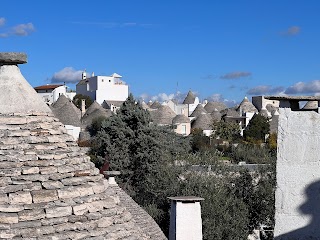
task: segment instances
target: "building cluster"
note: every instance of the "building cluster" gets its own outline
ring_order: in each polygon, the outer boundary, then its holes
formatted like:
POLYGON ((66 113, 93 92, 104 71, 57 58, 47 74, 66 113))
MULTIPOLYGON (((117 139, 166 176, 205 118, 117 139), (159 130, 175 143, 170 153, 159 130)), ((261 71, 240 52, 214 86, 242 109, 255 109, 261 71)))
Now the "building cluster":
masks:
MULTIPOLYGON (((71 135, 77 140, 81 132, 83 137, 88 139, 88 134, 86 130, 91 124, 93 119, 102 116, 107 118, 116 112, 127 98, 129 94, 129 86, 122 80, 122 76, 116 73, 109 76, 95 76, 93 73, 89 78, 86 72, 82 72, 82 77, 76 86, 76 92, 68 92, 66 85, 47 85, 35 87, 35 90, 50 107, 55 115, 66 127, 71 135), (77 94, 90 97, 94 102, 88 109, 83 103, 81 110, 75 107, 71 100, 77 94)), ((271 100, 263 96, 257 96, 252 98, 252 103, 246 96, 239 105, 229 108, 222 102, 206 101, 200 102, 198 98, 190 90, 181 104, 174 99, 161 103, 157 101, 148 103, 142 102, 142 107, 150 112, 154 124, 171 126, 175 132, 186 136, 190 134, 193 129, 201 129, 205 135, 209 136, 213 133, 212 121, 220 121, 233 122, 237 123, 242 131, 245 129, 254 114, 262 114, 270 119, 271 132, 276 132, 277 128, 279 101, 278 99, 271 100)))

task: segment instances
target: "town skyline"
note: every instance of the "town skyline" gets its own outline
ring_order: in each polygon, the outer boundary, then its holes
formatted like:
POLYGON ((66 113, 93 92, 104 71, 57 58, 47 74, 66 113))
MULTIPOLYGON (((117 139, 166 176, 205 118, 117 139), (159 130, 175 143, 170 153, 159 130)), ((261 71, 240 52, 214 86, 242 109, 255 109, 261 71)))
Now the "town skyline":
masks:
POLYGON ((163 1, 159 2, 139 1, 96 1, 90 5, 83 0, 64 2, 60 1, 32 4, 22 1, 1 3, 5 12, 0 15, 0 45, 3 51, 27 52, 29 63, 20 67, 23 74, 33 87, 48 84, 64 83, 74 89, 76 83, 81 80, 81 74, 85 69, 89 76, 93 72, 97 75, 110 75, 115 72, 123 76, 123 80, 129 85, 130 92, 136 97, 142 99, 163 101, 173 97, 178 93, 184 97, 190 89, 202 100, 206 99, 225 102, 230 105, 238 103, 246 96, 250 98, 255 95, 320 95, 320 62, 318 58, 320 34, 317 28, 319 3, 315 1, 302 2, 280 1, 257 2, 249 1, 229 1, 225 2, 203 1, 196 3, 192 1, 163 1))

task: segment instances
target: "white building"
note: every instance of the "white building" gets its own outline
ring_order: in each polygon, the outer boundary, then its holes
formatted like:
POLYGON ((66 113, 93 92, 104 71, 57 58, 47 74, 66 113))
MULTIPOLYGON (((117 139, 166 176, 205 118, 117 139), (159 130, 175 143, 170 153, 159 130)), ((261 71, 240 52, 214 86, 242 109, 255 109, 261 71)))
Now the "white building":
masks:
POLYGON ((87 78, 86 72, 82 72, 82 79, 76 86, 76 93, 88 96, 93 100, 101 104, 105 101, 124 101, 128 98, 129 92, 129 87, 121 80, 121 76, 115 73, 110 76, 95 76, 93 75, 89 78, 87 78))
POLYGON ((34 88, 37 93, 41 96, 45 103, 46 103, 49 105, 57 101, 60 96, 60 95, 64 95, 68 98, 72 100, 73 98, 76 94, 75 92, 67 92, 67 87, 66 85, 58 84, 50 84, 52 85, 47 84, 47 85, 38 86, 34 88))

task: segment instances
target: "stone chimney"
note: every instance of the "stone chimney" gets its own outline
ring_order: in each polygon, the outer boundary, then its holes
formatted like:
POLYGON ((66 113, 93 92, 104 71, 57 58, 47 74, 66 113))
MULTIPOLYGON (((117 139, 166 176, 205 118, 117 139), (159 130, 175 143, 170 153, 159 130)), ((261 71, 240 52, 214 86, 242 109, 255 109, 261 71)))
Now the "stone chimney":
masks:
POLYGON ((204 200, 203 198, 192 196, 183 196, 179 197, 168 197, 171 199, 170 222, 169 236, 169 240, 184 240, 188 239, 197 240, 202 240, 202 227, 201 210, 200 201, 204 200))

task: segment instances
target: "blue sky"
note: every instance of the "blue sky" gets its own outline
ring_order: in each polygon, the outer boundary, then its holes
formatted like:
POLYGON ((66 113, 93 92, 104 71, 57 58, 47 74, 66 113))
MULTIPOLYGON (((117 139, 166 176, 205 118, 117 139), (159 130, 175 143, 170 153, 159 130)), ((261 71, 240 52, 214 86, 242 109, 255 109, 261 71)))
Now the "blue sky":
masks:
POLYGON ((74 89, 82 71, 86 68, 87 74, 110 75, 115 72, 121 75, 136 98, 164 100, 177 94, 184 95, 191 89, 202 100, 206 99, 230 102, 239 102, 246 96, 250 99, 252 95, 315 95, 320 94, 320 13, 320 2, 315 0, 302 1, 276 0, 261 1, 257 0, 227 0, 223 1, 213 0, 196 1, 186 0, 94 0, 90 1, 78 0, 63 1, 59 0, 35 1, 16 0, 2 2, 0 14, 0 51, 7 52, 11 51, 26 52, 28 56, 28 64, 21 66, 22 73, 32 86, 62 82, 74 89))

